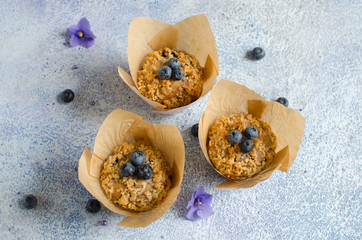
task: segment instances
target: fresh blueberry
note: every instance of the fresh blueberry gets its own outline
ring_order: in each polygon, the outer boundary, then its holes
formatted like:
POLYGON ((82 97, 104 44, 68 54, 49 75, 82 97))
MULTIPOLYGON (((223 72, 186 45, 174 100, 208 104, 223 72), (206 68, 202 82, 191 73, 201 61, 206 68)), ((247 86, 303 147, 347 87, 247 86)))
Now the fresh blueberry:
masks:
POLYGON ((165 79, 170 79, 172 75, 172 69, 170 67, 166 66, 162 66, 158 71, 158 76, 162 79, 167 80, 165 79))
POLYGON ((172 73, 172 78, 176 80, 182 80, 184 77, 184 73, 182 69, 178 68, 176 69, 174 69, 172 73))
POLYGON ((194 137, 198 137, 198 132, 199 124, 197 123, 198 124, 194 124, 191 129, 191 133, 194 137))
POLYGON ((61 100, 66 103, 68 103, 72 101, 73 101, 75 95, 73 91, 71 89, 68 89, 64 90, 61 94, 61 100))
POLYGON ((181 65, 180 61, 176 58, 170 58, 172 59, 168 60, 168 66, 174 70, 180 67, 181 65))
POLYGON ((257 47, 253 49, 251 53, 251 54, 253 58, 253 59, 258 60, 262 59, 265 55, 265 51, 261 48, 259 47, 257 47))
POLYGON ((241 152, 246 153, 247 153, 251 152, 253 148, 253 144, 251 140, 246 140, 242 141, 239 145, 241 152))
POLYGON ((37 203, 37 198, 33 195, 30 194, 25 196, 24 197, 22 201, 23 206, 27 209, 32 209, 36 207, 37 203))
POLYGON ((98 200, 94 199, 90 199, 90 201, 89 199, 86 205, 86 210, 91 213, 96 213, 100 210, 101 206, 100 202, 98 200))
POLYGON ((124 177, 128 177, 133 175, 135 171, 135 166, 131 163, 128 162, 123 164, 122 165, 120 168, 120 175, 124 177))
POLYGON ((248 139, 254 140, 255 139, 258 137, 258 131, 254 126, 250 126, 246 128, 244 132, 244 136, 248 139))
POLYGON ((149 164, 145 164, 141 166, 140 166, 138 170, 138 176, 142 179, 146 180, 151 179, 153 175, 153 171, 151 166, 149 164))
POLYGON ((130 159, 131 163, 135 166, 138 166, 144 164, 146 160, 146 156, 144 152, 137 150, 133 152, 130 155, 130 159))
POLYGON ((289 103, 287 99, 284 97, 279 97, 276 101, 285 106, 286 107, 288 107, 289 103))
POLYGON ((237 130, 234 130, 228 133, 228 141, 232 144, 236 144, 240 143, 241 139, 242 141, 242 136, 241 132, 237 130))

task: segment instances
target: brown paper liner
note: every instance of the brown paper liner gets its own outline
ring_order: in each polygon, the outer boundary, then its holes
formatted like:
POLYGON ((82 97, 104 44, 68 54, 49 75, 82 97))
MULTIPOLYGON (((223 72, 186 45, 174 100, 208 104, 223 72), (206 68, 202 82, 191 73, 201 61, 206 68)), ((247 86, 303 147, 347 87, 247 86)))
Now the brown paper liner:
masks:
POLYGON ((151 100, 145 97, 138 91, 137 84, 138 71, 147 54, 161 48, 167 47, 185 51, 190 54, 195 56, 205 71, 205 80, 203 90, 200 99, 210 91, 216 82, 216 78, 219 73, 219 67, 218 56, 216 48, 216 43, 209 23, 205 15, 201 14, 187 18, 182 21, 172 25, 144 17, 140 17, 134 18, 129 27, 128 40, 128 59, 131 76, 126 72, 122 68, 118 67, 118 71, 120 76, 127 85, 139 96, 150 105, 156 109, 155 112, 166 114, 175 114, 181 112, 195 102, 182 107, 171 109, 165 109, 166 106, 151 100))
POLYGON ((139 116, 130 112, 119 110, 115 110, 107 116, 107 117, 100 128, 96 137, 93 155, 86 147, 79 161, 78 175, 80 181, 90 193, 106 207, 112 211, 119 214, 128 216, 117 225, 124 227, 145 227, 163 216, 176 200, 179 193, 183 175, 185 156, 184 143, 177 127, 169 125, 154 125, 145 121, 139 116), (116 146, 120 145, 125 141, 129 143, 134 141, 142 140, 161 150, 165 155, 170 167, 172 168, 172 185, 166 198, 158 208, 145 212, 137 212, 123 208, 109 200, 101 187, 100 174, 104 162, 116 146))
POLYGON ((298 111, 285 107, 281 104, 276 102, 266 101, 260 95, 244 86, 227 80, 221 79, 211 93, 206 109, 199 122, 199 142, 206 158, 218 173, 222 175, 214 166, 210 160, 207 151, 207 139, 209 128, 218 120, 223 116, 229 116, 235 113, 250 113, 254 116, 269 124, 273 133, 276 135, 277 141, 276 156, 271 165, 264 169, 259 173, 250 178, 241 181, 227 180, 214 187, 217 188, 235 189, 252 187, 258 183, 268 179, 275 170, 287 172, 296 157, 302 140, 305 123, 305 119, 298 111))

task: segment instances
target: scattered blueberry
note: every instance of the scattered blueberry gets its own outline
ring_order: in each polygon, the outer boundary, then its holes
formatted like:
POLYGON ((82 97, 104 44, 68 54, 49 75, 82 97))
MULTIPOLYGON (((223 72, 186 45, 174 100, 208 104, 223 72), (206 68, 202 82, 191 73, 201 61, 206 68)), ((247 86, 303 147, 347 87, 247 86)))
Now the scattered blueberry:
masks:
POLYGON ((253 59, 258 60, 262 59, 265 55, 265 51, 261 48, 259 47, 257 47, 253 49, 251 53, 251 54, 253 58, 253 59))
POLYGON ((178 68, 176 69, 174 69, 172 73, 172 78, 176 80, 182 80, 184 77, 184 73, 182 69, 178 68))
POLYGON ((61 100, 66 103, 68 103, 72 101, 73 101, 74 97, 75 96, 73 91, 69 89, 64 90, 61 94, 61 100))
POLYGON ((36 207, 37 203, 37 199, 34 195, 30 194, 25 196, 24 197, 22 201, 23 205, 26 209, 32 209, 36 207))
POLYGON ((241 152, 246 153, 252 152, 251 151, 253 148, 253 144, 251 140, 245 140, 243 141, 239 144, 239 145, 241 152))
POLYGON ((145 164, 141 166, 140 166, 138 170, 138 176, 142 179, 146 180, 151 179, 153 175, 153 171, 151 166, 149 164, 145 164))
POLYGON ((284 97, 279 97, 276 101, 285 106, 286 107, 288 107, 289 103, 287 99, 284 97))
POLYGON ((90 201, 89 199, 86 205, 86 210, 91 213, 96 213, 100 210, 101 206, 100 202, 98 200, 94 199, 90 199, 90 201))
POLYGON ((236 130, 234 130, 228 133, 228 141, 232 144, 236 144, 240 143, 242 139, 242 135, 240 131, 236 130))
POLYGON ((172 73, 172 69, 170 67, 166 66, 162 66, 158 71, 158 75, 160 78, 165 80, 171 78, 172 73))
POLYGON ((101 223, 102 226, 106 226, 107 225, 107 221, 106 220, 102 220, 101 223))
POLYGON ((168 66, 172 69, 174 70, 179 68, 181 64, 180 65, 180 61, 176 58, 171 58, 168 62, 168 66))
POLYGON ((128 177, 133 175, 135 171, 135 166, 128 162, 123 164, 122 165, 120 168, 120 175, 124 177, 128 177))
POLYGON ((194 124, 191 129, 191 133, 194 137, 198 137, 198 132, 199 124, 197 123, 198 124, 194 124))
POLYGON ((248 139, 254 140, 255 139, 258 137, 258 131, 254 126, 251 126, 247 127, 244 131, 244 136, 248 139))
POLYGON ((142 151, 137 150, 133 152, 130 155, 130 159, 131 163, 135 166, 139 166, 145 163, 146 159, 146 156, 144 152, 142 151))

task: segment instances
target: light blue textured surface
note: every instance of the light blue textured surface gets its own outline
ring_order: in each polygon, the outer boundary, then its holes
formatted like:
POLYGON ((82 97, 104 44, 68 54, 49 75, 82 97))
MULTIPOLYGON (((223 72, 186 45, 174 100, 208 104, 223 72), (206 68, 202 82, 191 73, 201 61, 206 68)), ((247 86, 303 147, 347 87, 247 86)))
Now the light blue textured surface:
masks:
POLYGON ((0 239, 201 239, 205 237, 209 239, 361 239, 362 217, 361 201, 362 119, 361 47, 362 5, 359 1, 299 1, 255 0, 233 1, 184 1, 170 0, 165 3, 158 1, 71 1, 0 1, 0 200, 0 239), (290 107, 298 110, 307 118, 304 137, 298 156, 288 173, 275 172, 270 179, 249 189, 235 190, 216 190, 211 187, 223 180, 205 160, 197 141, 190 133, 190 127, 197 122, 206 106, 208 95, 183 113, 173 116, 162 116, 151 112, 149 107, 124 84, 117 73, 117 65, 127 68, 127 36, 129 24, 134 17, 141 16, 149 17, 173 24, 189 16, 202 13, 207 15, 215 36, 219 56, 221 77, 246 85, 271 101, 283 95, 289 99, 290 107), (123 217, 103 208, 97 215, 85 212, 85 204, 91 196, 78 181, 75 167, 85 146, 92 149, 97 131, 105 117, 116 108, 127 110, 142 116, 149 122, 177 125, 184 139, 186 150, 185 173, 180 195, 175 204, 161 219, 144 229, 128 229, 115 226, 123 217), (201 185, 214 196, 213 205, 215 213, 212 217, 195 222, 184 220, 189 195, 201 185), (66 44, 65 28, 77 23, 82 17, 87 17, 97 38, 94 46, 88 50, 81 47, 69 48, 66 44), (27 193, 34 193, 40 202, 35 210, 20 209, 19 199, 27 193), (248 61, 244 54, 255 46, 263 46, 267 55, 262 61, 248 61), (56 101, 56 96, 67 87, 73 89, 77 96, 72 103, 65 105, 56 101), (108 226, 101 226, 98 221, 107 220, 108 226), (77 65, 80 69, 72 70, 72 65, 77 65), (95 100, 95 107, 89 104, 95 100))

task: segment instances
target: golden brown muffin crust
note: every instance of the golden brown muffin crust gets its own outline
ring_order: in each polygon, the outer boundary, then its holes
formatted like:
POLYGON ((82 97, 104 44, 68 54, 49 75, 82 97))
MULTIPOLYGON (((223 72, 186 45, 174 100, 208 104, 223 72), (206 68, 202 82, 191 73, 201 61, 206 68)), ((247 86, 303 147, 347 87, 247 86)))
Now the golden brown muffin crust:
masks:
POLYGON ((137 86, 141 94, 150 99, 166 106, 167 109, 175 108, 187 105, 199 98, 202 92, 204 82, 203 69, 195 57, 183 51, 173 50, 168 48, 164 48, 148 54, 147 55, 138 73, 137 86), (184 72, 184 78, 181 80, 174 80, 172 79, 164 80, 158 77, 158 72, 159 68, 168 64, 169 59, 177 57, 180 62, 182 71, 184 72))
MULTIPOLYGON (((263 168, 269 166, 275 157, 276 142, 276 138, 267 123, 255 118, 250 114, 232 114, 231 116, 227 117, 222 116, 210 129, 208 133, 208 152, 210 160, 218 171, 228 178, 235 180, 242 180, 252 176, 260 172, 263 168), (231 144, 228 140, 228 133, 233 130, 239 130, 242 134, 248 126, 253 126, 257 128, 258 132, 258 138, 252 140, 254 147, 250 153, 243 153, 241 152, 238 144, 231 144)), ((245 140, 244 135, 242 140, 245 140)))
POLYGON ((111 154, 105 162, 101 174, 101 185, 109 200, 127 209, 138 211, 147 211, 159 206, 166 197, 171 185, 171 178, 170 180, 171 171, 165 158, 162 152, 156 148, 151 146, 148 146, 141 142, 137 142, 135 143, 124 143, 113 150, 111 154), (154 173, 152 178, 148 180, 144 180, 139 178, 136 173, 132 176, 128 177, 122 177, 119 172, 120 167, 125 163, 130 161, 130 155, 134 150, 139 150, 144 152, 146 156, 146 164, 149 164, 152 168, 154 173))

